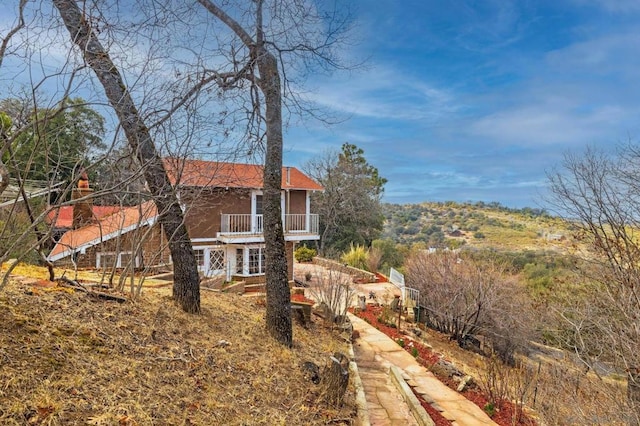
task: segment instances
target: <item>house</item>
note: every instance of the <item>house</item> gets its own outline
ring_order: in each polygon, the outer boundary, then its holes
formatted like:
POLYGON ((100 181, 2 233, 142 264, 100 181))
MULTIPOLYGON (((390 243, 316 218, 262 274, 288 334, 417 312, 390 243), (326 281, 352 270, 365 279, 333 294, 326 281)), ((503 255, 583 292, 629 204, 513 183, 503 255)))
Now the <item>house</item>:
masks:
MULTIPOLYGON (((164 164, 185 214, 185 221, 195 253, 200 273, 205 277, 224 276, 226 280, 241 279, 250 282, 264 282, 264 242, 262 208, 263 167, 258 165, 166 158, 164 164)), ((151 200, 137 206, 117 208, 113 213, 100 216, 94 212, 89 202, 92 189, 79 187, 73 191, 72 198, 76 200, 73 207, 77 225, 62 235, 47 258, 54 263, 74 263, 80 267, 147 267, 170 264, 171 259, 155 205, 151 200)), ((294 167, 283 167, 281 199, 282 217, 289 271, 289 278, 293 280, 293 253, 296 242, 319 239, 319 216, 310 213, 310 197, 312 192, 324 190, 320 185, 294 167)))
MULTIPOLYGON (((45 221, 51 229, 51 237, 54 242, 59 241, 62 236, 68 231, 78 227, 73 225, 74 211, 75 206, 67 205, 48 211, 45 217, 45 221)), ((91 205, 92 216, 95 220, 118 213, 122 208, 121 206, 101 206, 91 205)))

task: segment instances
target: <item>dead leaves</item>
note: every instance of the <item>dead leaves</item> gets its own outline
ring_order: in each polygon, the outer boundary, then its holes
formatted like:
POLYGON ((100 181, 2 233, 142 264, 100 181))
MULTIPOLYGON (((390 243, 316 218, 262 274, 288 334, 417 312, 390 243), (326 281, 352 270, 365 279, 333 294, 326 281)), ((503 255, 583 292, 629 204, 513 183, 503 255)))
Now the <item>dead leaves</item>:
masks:
POLYGON ((110 413, 104 413, 97 416, 89 417, 87 420, 87 424, 93 426, 110 426, 114 424, 114 421, 117 421, 118 426, 138 426, 138 423, 131 417, 127 415, 117 415, 110 413))

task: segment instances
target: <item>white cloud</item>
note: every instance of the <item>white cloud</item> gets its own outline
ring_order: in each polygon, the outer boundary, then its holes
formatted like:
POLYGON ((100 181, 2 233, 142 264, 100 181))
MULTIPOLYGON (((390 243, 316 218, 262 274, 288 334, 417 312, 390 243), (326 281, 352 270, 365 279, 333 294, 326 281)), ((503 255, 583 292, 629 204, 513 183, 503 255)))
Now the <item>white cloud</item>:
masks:
POLYGON ((516 109, 497 112, 482 118, 474 122, 468 132, 470 136, 476 136, 505 144, 516 144, 524 146, 539 146, 552 145, 556 148, 560 145, 568 146, 577 145, 606 141, 611 142, 630 131, 622 122, 636 112, 626 110, 614 105, 602 105, 594 108, 589 113, 578 113, 562 108, 553 108, 546 105, 524 105, 516 109))
POLYGON ((320 106, 345 114, 372 118, 406 120, 412 121, 419 120, 425 120, 434 121, 446 114, 453 112, 456 108, 454 95, 447 91, 430 85, 388 65, 379 65, 371 69, 340 78, 336 78, 322 83, 315 93, 307 95, 310 100, 320 106))

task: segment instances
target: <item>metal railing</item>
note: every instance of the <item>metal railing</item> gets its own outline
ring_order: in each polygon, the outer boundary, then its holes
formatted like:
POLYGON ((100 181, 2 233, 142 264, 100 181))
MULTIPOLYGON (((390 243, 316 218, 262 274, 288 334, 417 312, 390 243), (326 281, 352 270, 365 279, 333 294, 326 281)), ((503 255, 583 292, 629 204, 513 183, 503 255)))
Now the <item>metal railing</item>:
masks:
MULTIPOLYGON (((263 223, 263 215, 239 214, 221 214, 221 234, 232 235, 258 235, 262 234, 264 230, 263 223)), ((318 234, 319 230, 319 216, 316 214, 286 214, 283 223, 285 233, 297 233, 318 234)))

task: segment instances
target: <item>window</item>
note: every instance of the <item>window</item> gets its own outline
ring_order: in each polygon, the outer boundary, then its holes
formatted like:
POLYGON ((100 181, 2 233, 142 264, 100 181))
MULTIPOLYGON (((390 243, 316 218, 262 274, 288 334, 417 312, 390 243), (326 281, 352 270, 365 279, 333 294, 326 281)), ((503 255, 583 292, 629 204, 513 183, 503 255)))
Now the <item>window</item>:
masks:
POLYGON ((203 268, 205 265, 205 258, 204 249, 194 249, 194 253, 196 261, 197 264, 199 268, 203 268))
POLYGON ((133 257, 133 252, 123 252, 119 253, 111 252, 101 252, 97 254, 96 263, 96 267, 105 269, 108 268, 122 268, 131 266, 138 267, 142 264, 140 255, 133 257), (131 264, 132 260, 134 262, 132 266, 131 264))
POLYGON ((256 209, 255 214, 258 215, 262 215, 263 213, 263 196, 261 195, 256 195, 256 209))
POLYGON ((249 268, 249 274, 255 275, 256 274, 264 274, 264 252, 263 248, 249 248, 249 260, 248 264, 249 268))
MULTIPOLYGON (((117 266, 122 267, 126 267, 130 266, 133 259, 133 254, 131 253, 121 253, 120 256, 119 265, 117 266)), ((138 265, 134 264, 132 265, 135 267, 138 265)))
POLYGON ((117 257, 115 253, 100 253, 97 260, 98 264, 97 266, 100 268, 111 268, 116 267, 117 257))
POLYGON ((211 249, 209 255, 209 269, 216 271, 220 270, 224 270, 225 264, 225 253, 224 249, 211 249))
POLYGON ((244 261, 243 263, 244 257, 244 251, 241 247, 236 250, 236 273, 239 274, 243 274, 244 272, 243 268, 244 266, 244 261))

